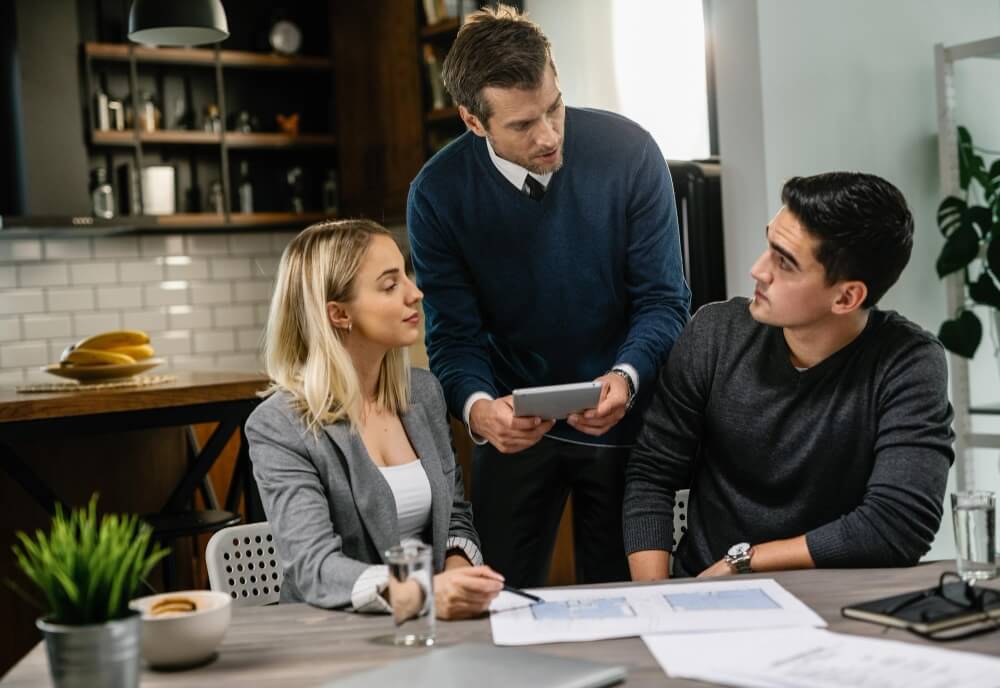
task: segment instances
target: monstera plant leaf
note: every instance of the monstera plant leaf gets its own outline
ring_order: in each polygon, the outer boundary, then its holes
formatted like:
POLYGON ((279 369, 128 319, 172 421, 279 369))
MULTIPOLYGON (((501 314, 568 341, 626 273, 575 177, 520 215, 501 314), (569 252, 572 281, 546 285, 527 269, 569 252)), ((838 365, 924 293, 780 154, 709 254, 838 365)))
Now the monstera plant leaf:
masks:
POLYGON ((972 223, 963 221, 958 229, 949 236, 938 258, 936 265, 938 276, 942 277, 964 268, 979 254, 980 237, 972 223))
POLYGON ((985 271, 980 274, 977 281, 969 286, 969 294, 972 299, 980 304, 991 306, 995 308, 1000 308, 1000 290, 997 286, 995 281, 989 273, 985 271))
POLYGON ((957 319, 944 321, 939 329, 938 338, 947 349, 966 358, 972 358, 982 338, 982 326, 977 316, 969 310, 963 310, 957 319))
POLYGON ((943 236, 948 237, 961 226, 962 216, 967 207, 967 203, 964 199, 953 196, 949 196, 943 200, 939 206, 937 214, 937 219, 939 228, 943 236))
POLYGON ((972 179, 976 179, 983 183, 987 175, 983 158, 976 154, 971 137, 966 127, 958 126, 958 149, 960 180, 960 186, 962 190, 967 190, 972 179))
POLYGON ((1000 223, 998 223, 991 235, 991 239, 987 247, 986 256, 986 262, 991 272, 995 275, 1000 275, 1000 223))

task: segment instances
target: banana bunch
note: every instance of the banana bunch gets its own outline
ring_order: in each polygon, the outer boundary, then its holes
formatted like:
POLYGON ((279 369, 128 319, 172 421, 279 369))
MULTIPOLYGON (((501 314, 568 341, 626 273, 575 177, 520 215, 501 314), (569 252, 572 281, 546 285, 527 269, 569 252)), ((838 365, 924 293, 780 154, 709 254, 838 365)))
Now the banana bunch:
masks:
POLYGON ((91 336, 67 347, 63 352, 60 359, 60 366, 82 366, 87 367, 111 365, 130 365, 144 359, 151 358, 155 353, 153 347, 149 344, 150 338, 145 332, 137 330, 119 330, 91 336))

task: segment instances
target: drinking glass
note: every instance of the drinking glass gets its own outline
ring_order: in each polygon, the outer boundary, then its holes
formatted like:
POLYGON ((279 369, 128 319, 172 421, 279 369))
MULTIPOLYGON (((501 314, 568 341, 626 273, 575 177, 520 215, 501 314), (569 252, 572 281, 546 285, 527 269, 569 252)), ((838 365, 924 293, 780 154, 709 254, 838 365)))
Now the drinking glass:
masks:
POLYGON ((435 630, 435 614, 433 584, 432 547, 416 542, 405 542, 386 550, 385 557, 389 570, 389 583, 388 588, 395 630, 392 640, 395 645, 426 646, 434 644, 435 630))
POLYGON ((995 493, 988 491, 968 491, 951 494, 958 574, 967 582, 992 578, 996 575, 995 509, 996 499, 995 493))

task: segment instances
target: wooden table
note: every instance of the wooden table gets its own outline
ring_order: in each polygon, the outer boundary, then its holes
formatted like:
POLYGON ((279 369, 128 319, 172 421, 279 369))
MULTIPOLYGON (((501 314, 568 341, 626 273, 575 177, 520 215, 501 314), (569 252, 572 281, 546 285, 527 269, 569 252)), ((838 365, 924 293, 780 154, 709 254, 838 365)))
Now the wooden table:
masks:
MULTIPOLYGON (((171 495, 162 511, 169 513, 182 510, 234 432, 242 432, 243 423, 259 401, 257 394, 268 385, 268 379, 255 373, 176 372, 173 382, 143 387, 73 392, 38 393, 19 393, 9 388, 0 390, 0 466, 40 505, 51 513, 62 501, 16 454, 8 442, 55 434, 85 434, 188 425, 217 421, 217 427, 171 495)), ((245 489, 252 485, 244 440, 234 481, 226 500, 226 510, 233 511, 238 500, 241 486, 245 489)), ((263 519, 255 500, 246 503, 256 520, 263 519)))
MULTIPOLYGON (((432 650, 390 647, 373 643, 371 639, 391 631, 389 617, 326 611, 299 604, 234 609, 232 624, 214 662, 192 670, 167 673, 145 670, 140 681, 144 688, 183 686, 209 686, 219 688, 320 686, 327 681, 432 650)), ((823 617, 832 631, 932 644, 904 631, 841 618, 841 606, 899 592, 936 585, 940 572, 954 568, 950 561, 903 569, 796 571, 763 576, 774 578, 823 617)), ((524 649, 553 655, 628 665, 627 686, 702 685, 692 681, 668 679, 638 637, 613 640, 529 646, 524 649)), ((49 685, 44 645, 38 644, 0 683, 5 688, 25 688, 49 685)), ((491 642, 489 619, 469 621, 437 623, 439 646, 471 641, 491 642)), ((973 639, 934 646, 1000 655, 1000 631, 973 639)))

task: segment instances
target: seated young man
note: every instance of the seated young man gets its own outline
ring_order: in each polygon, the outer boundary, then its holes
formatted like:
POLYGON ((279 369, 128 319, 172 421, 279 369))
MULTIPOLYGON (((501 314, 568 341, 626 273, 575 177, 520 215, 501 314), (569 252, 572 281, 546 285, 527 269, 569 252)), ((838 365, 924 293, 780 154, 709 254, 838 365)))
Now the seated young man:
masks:
POLYGON ((945 352, 936 338, 897 313, 874 307, 899 276, 912 253, 913 220, 902 194, 886 180, 867 174, 838 172, 788 180, 781 193, 784 206, 766 228, 767 247, 750 271, 757 285, 753 299, 738 298, 702 307, 678 339, 664 368, 628 466, 624 507, 624 536, 632 578, 643 581, 674 576, 715 576, 735 573, 818 567, 881 567, 914 565, 929 548, 941 521, 947 475, 953 459, 945 352), (673 556, 672 511, 676 489, 691 488, 686 532, 673 556))

